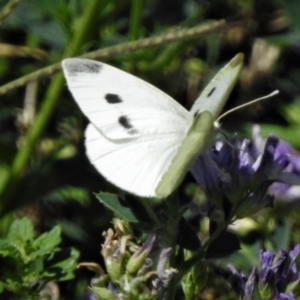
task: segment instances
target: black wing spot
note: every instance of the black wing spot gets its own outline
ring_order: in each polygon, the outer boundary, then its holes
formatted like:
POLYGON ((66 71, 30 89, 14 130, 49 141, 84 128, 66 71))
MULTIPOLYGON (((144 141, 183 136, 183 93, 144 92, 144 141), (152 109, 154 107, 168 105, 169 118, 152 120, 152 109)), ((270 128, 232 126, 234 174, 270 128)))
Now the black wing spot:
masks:
POLYGON ((119 124, 125 128, 129 134, 137 134, 138 132, 133 126, 130 122, 130 120, 127 116, 123 115, 124 116, 120 116, 118 120, 119 124))
POLYGON ((105 97, 106 101, 110 104, 117 104, 123 102, 123 101, 120 97, 119 95, 115 94, 106 94, 105 97))
POLYGON ((194 118, 198 115, 199 111, 198 109, 194 114, 194 118))
POLYGON ((133 127, 131 123, 130 122, 129 118, 126 116, 120 116, 118 122, 126 129, 132 129, 133 127))
POLYGON ((76 63, 72 62, 73 63, 67 63, 68 71, 70 75, 75 75, 78 73, 83 73, 96 74, 100 73, 101 69, 102 69, 102 65, 96 62, 87 60, 80 60, 76 63))
POLYGON ((207 97, 209 97, 215 92, 216 88, 217 87, 213 87, 207 95, 207 97))

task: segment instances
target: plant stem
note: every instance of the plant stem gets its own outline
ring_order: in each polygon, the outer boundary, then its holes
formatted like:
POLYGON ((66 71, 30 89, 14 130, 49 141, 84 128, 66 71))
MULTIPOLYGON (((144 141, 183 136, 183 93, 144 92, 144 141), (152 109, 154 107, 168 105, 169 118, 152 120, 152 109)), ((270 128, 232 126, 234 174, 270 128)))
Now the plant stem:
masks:
POLYGON ((0 28, 7 17, 8 17, 16 6, 17 5, 19 4, 21 0, 10 0, 0 12, 0 28))
POLYGON ((173 300, 175 296, 176 290, 179 283, 183 276, 198 262, 205 257, 205 255, 206 251, 211 244, 228 226, 232 221, 235 214, 235 209, 233 209, 232 212, 227 219, 222 223, 220 223, 216 229, 206 242, 203 244, 199 250, 195 252, 195 253, 192 257, 178 265, 176 268, 178 271, 177 276, 174 277, 169 284, 168 289, 167 296, 166 300, 173 300))
POLYGON ((128 34, 129 40, 136 40, 139 36, 139 32, 142 16, 142 15, 144 0, 131 0, 131 10, 130 17, 129 32, 128 34))
MULTIPOLYGON (((19 150, 14 160, 10 171, 4 177, 0 184, 1 205, 0 210, 0 215, 6 213, 7 207, 14 206, 9 200, 17 186, 18 181, 21 177, 31 157, 35 144, 44 131, 48 122, 57 103, 60 98, 60 95, 64 85, 64 80, 62 74, 59 74, 53 78, 47 92, 40 111, 35 120, 34 124, 30 129, 26 138, 24 146, 19 150)), ((101 1, 97 0, 90 0, 87 5, 77 31, 66 50, 64 54, 64 57, 75 55, 79 50, 81 46, 89 37, 89 32, 93 25, 95 18, 97 17, 101 1)))
POLYGON ((149 199, 141 198, 139 198, 139 200, 142 204, 147 212, 152 221, 156 224, 157 228, 159 228, 163 225, 162 224, 155 213, 152 208, 149 204, 149 199))
MULTIPOLYGON (((200 25, 187 29, 183 29, 156 36, 150 37, 113 46, 98 50, 80 56, 78 57, 85 58, 103 60, 116 55, 135 51, 137 50, 155 47, 174 42, 180 42, 206 36, 206 35, 222 28, 225 24, 225 20, 220 20, 208 24, 200 25)), ((61 70, 61 63, 56 63, 17 79, 0 87, 0 96, 14 89, 18 88, 27 84, 28 82, 53 75, 61 70)), ((77 54, 69 52, 65 56, 71 57, 77 54)))

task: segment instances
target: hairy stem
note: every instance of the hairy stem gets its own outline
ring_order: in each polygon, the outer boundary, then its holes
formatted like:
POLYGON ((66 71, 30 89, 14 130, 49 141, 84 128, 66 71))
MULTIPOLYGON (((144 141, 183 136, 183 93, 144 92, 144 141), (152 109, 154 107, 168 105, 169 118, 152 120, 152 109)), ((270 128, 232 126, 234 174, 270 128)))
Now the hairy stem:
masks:
MULTIPOLYGON (((132 52, 137 50, 149 48, 171 43, 194 39, 205 36, 210 33, 222 28, 225 24, 225 20, 221 20, 202 25, 197 26, 187 29, 183 29, 160 35, 129 42, 97 50, 77 57, 93 59, 105 60, 112 56, 132 52)), ((25 85, 29 82, 42 78, 48 77, 60 71, 62 66, 59 62, 55 64, 51 65, 17 79, 0 87, 0 95, 6 94, 7 92, 25 85)), ((70 57, 75 56, 76 53, 69 52, 64 57, 70 57)))

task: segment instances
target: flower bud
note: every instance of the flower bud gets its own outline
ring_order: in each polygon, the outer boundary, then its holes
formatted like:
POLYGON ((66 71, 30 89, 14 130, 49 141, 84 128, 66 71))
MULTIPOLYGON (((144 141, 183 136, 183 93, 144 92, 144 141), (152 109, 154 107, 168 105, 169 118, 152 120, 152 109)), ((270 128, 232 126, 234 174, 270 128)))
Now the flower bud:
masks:
POLYGON ((96 298, 96 299, 107 300, 115 300, 116 298, 114 294, 112 292, 105 288, 101 287, 92 287, 91 289, 96 298))
POLYGON ((258 288, 260 297, 264 300, 264 299, 269 300, 267 299, 272 299, 272 297, 274 293, 272 289, 268 284, 263 284, 259 283, 258 288))
POLYGON ((150 235, 147 239, 143 246, 131 256, 126 266, 126 271, 130 274, 134 274, 138 272, 141 269, 145 262, 148 256, 152 249, 156 239, 156 235, 150 235))

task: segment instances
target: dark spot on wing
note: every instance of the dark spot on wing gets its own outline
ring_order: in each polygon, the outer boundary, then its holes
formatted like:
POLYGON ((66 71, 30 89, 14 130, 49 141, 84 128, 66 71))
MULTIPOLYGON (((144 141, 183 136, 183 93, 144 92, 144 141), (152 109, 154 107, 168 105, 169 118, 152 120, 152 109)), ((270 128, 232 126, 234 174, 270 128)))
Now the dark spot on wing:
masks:
POLYGON ((194 118, 198 115, 199 111, 198 109, 196 112, 195 110, 194 117, 194 118))
POLYGON ((123 115, 124 116, 119 117, 119 120, 118 120, 121 125, 126 129, 132 129, 133 127, 128 117, 123 115))
POLYGON ((133 126, 130 122, 130 120, 127 116, 123 115, 124 116, 120 116, 118 120, 119 124, 125 128, 129 134, 137 134, 138 132, 133 126))
POLYGON ((209 93, 208 92, 207 97, 209 97, 215 92, 216 88, 217 87, 213 87, 209 93))
POLYGON ((67 61, 67 69, 70 75, 75 75, 78 73, 83 73, 96 74, 100 73, 102 67, 101 64, 98 63, 91 60, 77 60, 77 62, 72 62, 68 63, 67 61))
POLYGON ((114 94, 106 94, 105 97, 106 101, 110 104, 115 104, 123 102, 123 100, 118 96, 120 95, 114 94))

